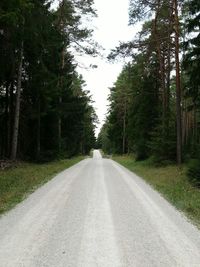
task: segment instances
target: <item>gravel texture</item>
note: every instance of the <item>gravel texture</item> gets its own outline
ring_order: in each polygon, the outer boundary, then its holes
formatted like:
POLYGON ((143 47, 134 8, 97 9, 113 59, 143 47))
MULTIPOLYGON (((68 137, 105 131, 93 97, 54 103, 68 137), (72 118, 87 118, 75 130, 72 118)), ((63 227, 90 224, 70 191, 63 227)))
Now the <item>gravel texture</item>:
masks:
POLYGON ((177 266, 196 267, 200 266, 200 232, 181 214, 140 178, 112 160, 102 159, 99 151, 95 150, 92 159, 87 159, 59 174, 52 180, 40 188, 14 209, 0 218, 0 267, 97 267, 124 267, 177 266))

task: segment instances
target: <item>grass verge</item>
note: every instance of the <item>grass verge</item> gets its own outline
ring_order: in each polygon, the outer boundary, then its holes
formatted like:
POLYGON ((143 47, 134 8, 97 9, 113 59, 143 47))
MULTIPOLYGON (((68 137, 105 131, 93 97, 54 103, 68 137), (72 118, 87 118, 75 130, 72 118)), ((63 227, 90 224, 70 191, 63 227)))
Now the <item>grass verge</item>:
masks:
POLYGON ((4 170, 0 170, 0 214, 1 214, 10 209, 20 202, 30 193, 36 190, 37 188, 51 179, 58 173, 68 168, 85 158, 80 156, 81 157, 76 157, 71 159, 55 161, 50 163, 42 164, 21 163, 21 164, 14 168, 4 170))
POLYGON ((200 190, 192 186, 187 179, 186 172, 186 166, 183 166, 181 170, 174 165, 171 165, 163 167, 157 167, 152 165, 149 160, 139 162, 135 161, 132 157, 128 156, 114 156, 113 159, 130 170, 137 174, 145 180, 161 193, 164 197, 181 211, 182 211, 200 228, 200 190))

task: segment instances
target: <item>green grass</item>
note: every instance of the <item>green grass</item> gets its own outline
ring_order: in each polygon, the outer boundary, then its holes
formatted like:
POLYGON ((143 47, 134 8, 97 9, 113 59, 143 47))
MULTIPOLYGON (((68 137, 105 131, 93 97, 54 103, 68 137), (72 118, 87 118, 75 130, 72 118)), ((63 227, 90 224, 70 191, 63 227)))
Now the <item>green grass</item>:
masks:
POLYGON ((150 161, 143 161, 139 162, 135 161, 133 157, 127 156, 114 156, 113 159, 130 170, 136 173, 150 184, 157 190, 169 201, 180 210, 184 212, 196 225, 200 227, 200 189, 196 188, 191 185, 187 179, 186 172, 186 166, 184 166, 180 169, 173 165, 159 167, 153 166, 150 161))
POLYGON ((35 190, 40 186, 48 181, 61 171, 68 168, 73 165, 77 163, 85 157, 79 157, 65 160, 61 160, 49 163, 43 164, 38 164, 22 163, 17 166, 10 169, 0 170, 0 214, 1 214, 13 207, 18 203, 24 199, 27 195, 35 190))

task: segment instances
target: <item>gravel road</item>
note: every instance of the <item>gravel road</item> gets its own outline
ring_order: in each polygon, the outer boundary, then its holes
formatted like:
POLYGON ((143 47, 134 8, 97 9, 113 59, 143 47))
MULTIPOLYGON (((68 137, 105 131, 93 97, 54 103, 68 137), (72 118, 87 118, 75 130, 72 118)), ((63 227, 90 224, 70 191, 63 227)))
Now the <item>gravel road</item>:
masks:
POLYGON ((0 218, 0 267, 106 267, 137 267, 166 266, 171 267, 175 266, 200 267, 200 232, 181 214, 140 178, 110 159, 102 159, 100 153, 96 149, 93 159, 87 159, 59 174, 52 180, 32 194, 14 209, 0 218))

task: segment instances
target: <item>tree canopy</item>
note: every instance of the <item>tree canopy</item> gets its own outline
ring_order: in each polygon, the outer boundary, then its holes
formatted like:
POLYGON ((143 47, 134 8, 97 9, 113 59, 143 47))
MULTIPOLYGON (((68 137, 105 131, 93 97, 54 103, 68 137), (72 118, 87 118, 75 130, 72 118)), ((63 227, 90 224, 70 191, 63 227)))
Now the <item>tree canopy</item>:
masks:
POLYGON ((84 80, 77 72, 73 53, 76 49, 80 53, 86 53, 92 55, 97 52, 92 37, 92 30, 83 26, 83 17, 95 17, 92 0, 85 1, 79 0, 62 0, 54 11, 51 7, 52 1, 42 0, 16 0, 6 1, 2 0, 0 4, 0 107, 0 157, 4 158, 36 160, 48 160, 63 156, 67 157, 80 153, 87 153, 95 144, 95 125, 97 121, 90 94, 84 89, 84 80))
POLYGON ((131 58, 129 63, 125 65, 113 87, 110 91, 110 107, 108 116, 106 121, 99 136, 99 144, 109 153, 134 153, 138 160, 151 157, 157 162, 172 162, 176 161, 179 165, 182 161, 192 158, 199 158, 200 131, 199 96, 199 90, 200 82, 199 78, 200 60, 199 56, 200 46, 200 29, 199 18, 200 6, 198 1, 154 0, 156 1, 138 0, 134 1, 130 0, 129 18, 130 24, 134 24, 139 21, 142 21, 143 27, 134 40, 124 43, 121 42, 118 47, 112 50, 108 57, 111 61, 118 57, 127 57, 131 58), (102 140, 105 140, 106 145, 104 145, 102 140))

